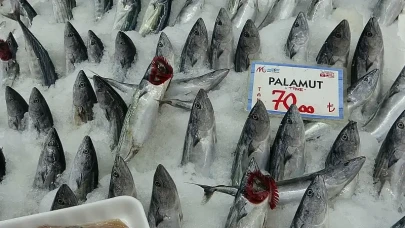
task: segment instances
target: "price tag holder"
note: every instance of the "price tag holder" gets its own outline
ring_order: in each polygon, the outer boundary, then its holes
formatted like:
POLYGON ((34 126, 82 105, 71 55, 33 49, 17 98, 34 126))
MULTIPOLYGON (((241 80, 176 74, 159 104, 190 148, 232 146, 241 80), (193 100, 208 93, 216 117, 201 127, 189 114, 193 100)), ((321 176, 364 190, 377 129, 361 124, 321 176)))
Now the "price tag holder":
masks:
POLYGON ((343 69, 324 67, 274 63, 254 61, 251 64, 250 80, 247 110, 250 111, 256 103, 258 99, 262 100, 270 114, 285 114, 291 104, 296 104, 303 118, 315 119, 344 120, 344 104, 343 99, 344 95, 343 74, 343 69))

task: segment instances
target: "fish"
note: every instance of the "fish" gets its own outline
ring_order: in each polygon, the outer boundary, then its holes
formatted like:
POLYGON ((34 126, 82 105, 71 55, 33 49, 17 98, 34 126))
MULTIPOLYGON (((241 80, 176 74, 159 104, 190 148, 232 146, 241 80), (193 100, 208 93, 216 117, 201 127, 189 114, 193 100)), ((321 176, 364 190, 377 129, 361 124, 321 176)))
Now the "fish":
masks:
POLYGON ((139 0, 118 0, 117 2, 115 20, 114 18, 113 29, 114 29, 122 31, 126 31, 135 30, 137 23, 139 13, 141 10, 141 1, 139 0))
POLYGON ((193 101, 185 101, 177 99, 164 99, 159 101, 160 105, 167 104, 168 104, 174 107, 182 109, 187 111, 191 111, 193 105, 193 101))
POLYGON ((6 160, 4 155, 3 148, 0 148, 0 183, 2 182, 6 174, 6 160))
POLYGON ((114 152, 121 155, 126 162, 133 158, 142 148, 149 137, 154 127, 155 121, 158 115, 159 105, 159 100, 163 98, 169 84, 173 76, 173 69, 163 57, 159 56, 153 58, 151 65, 151 70, 150 74, 146 74, 142 79, 138 88, 133 95, 131 103, 125 116, 124 123, 120 135, 118 144, 114 152))
POLYGON ((101 77, 97 75, 94 75, 93 78, 94 89, 95 91, 98 103, 101 109, 103 109, 105 114, 106 119, 110 122, 110 129, 109 131, 112 136, 112 143, 110 143, 110 150, 114 149, 118 143, 125 116, 128 110, 128 108, 125 102, 119 94, 101 77))
POLYGON ((1 75, 1 81, 3 85, 8 86, 13 86, 13 85, 15 81, 18 77, 20 73, 20 68, 19 64, 15 58, 13 58, 13 53, 11 48, 7 42, 1 39, 0 40, 0 53, 1 75))
POLYGON ((156 49, 155 56, 161 56, 165 58, 171 66, 174 66, 175 62, 175 57, 173 47, 171 43, 171 42, 166 34, 167 33, 161 32, 157 45, 156 49))
POLYGON ((400 115, 405 108, 405 96, 404 98, 405 90, 405 66, 404 66, 389 90, 386 93, 376 112, 373 117, 363 128, 367 132, 368 132, 377 139, 378 143, 379 142, 383 141, 387 133, 397 117, 400 115))
POLYGON ((7 41, 9 48, 12 54, 12 57, 15 61, 16 59, 16 55, 18 48, 18 44, 15 39, 12 33, 10 32, 8 36, 6 41, 7 41))
POLYGON ((62 184, 57 191, 51 207, 51 211, 56 210, 72 207, 76 206, 78 205, 78 201, 76 196, 67 184, 62 184))
POLYGON ((234 63, 234 68, 236 72, 242 72, 247 70, 250 65, 250 60, 254 60, 259 58, 261 53, 260 36, 258 30, 255 25, 253 21, 249 19, 246 22, 242 30, 237 46, 234 63))
POLYGON ((161 223, 166 223, 170 222, 171 225, 170 228, 181 228, 183 219, 183 214, 179 197, 176 185, 169 173, 163 165, 159 164, 156 169, 153 179, 153 185, 151 198, 150 202, 149 211, 147 215, 147 218, 150 228, 154 228, 161 227, 161 223))
POLYGON ((287 41, 285 45, 285 50, 286 56, 290 58, 291 59, 297 59, 295 58, 306 60, 307 58, 307 49, 309 42, 309 28, 307 20, 305 14, 301 11, 297 16, 293 24, 287 39, 287 41))
POLYGON ((189 33, 185 43, 182 50, 180 61, 180 72, 185 72, 185 73, 189 72, 193 68, 200 67, 208 65, 208 36, 206 27, 203 19, 199 18, 195 23, 189 33))
POLYGON ((310 141, 318 138, 325 134, 324 133, 329 131, 331 127, 332 126, 328 124, 323 122, 317 121, 308 121, 304 120, 305 132, 305 136, 307 141, 310 141))
POLYGON ((405 216, 403 217, 392 226, 391 228, 404 228, 405 226, 405 216))
POLYGON ((32 123, 32 125, 37 132, 40 133, 45 132, 43 133, 48 133, 49 130, 53 127, 54 123, 52 114, 48 105, 45 99, 39 90, 35 87, 33 87, 33 88, 30 95, 29 102, 28 113, 32 123))
POLYGON ((238 10, 240 5, 241 5, 241 0, 227 0, 227 4, 226 9, 229 14, 230 19, 232 19, 236 14, 238 10))
POLYGON ((27 122, 27 118, 25 118, 25 114, 29 111, 29 107, 27 103, 24 99, 17 91, 12 88, 8 86, 6 86, 5 92, 5 96, 8 118, 8 124, 9 128, 16 130, 21 131, 25 130, 27 122))
POLYGON ((96 63, 100 63, 103 57, 104 53, 104 46, 100 38, 91 30, 89 30, 88 33, 87 52, 89 62, 96 63))
POLYGON ((76 1, 77 0, 66 0, 67 4, 67 6, 71 8, 72 9, 76 7, 77 6, 76 1))
MULTIPOLYGON (((333 166, 308 174, 306 174, 300 177, 276 182, 279 197, 277 205, 280 206, 286 205, 292 203, 298 203, 302 198, 306 190, 314 178, 319 175, 323 175, 325 180, 329 200, 335 199, 341 192, 358 174, 365 162, 366 158, 367 157, 361 156, 340 164, 333 166)), ((195 184, 200 187, 203 188, 204 192, 203 202, 206 203, 210 200, 215 192, 221 192, 233 196, 235 196, 241 187, 237 185, 225 186, 227 185, 211 186, 195 184)))
POLYGON ((347 90, 347 105, 349 112, 350 113, 357 108, 365 104, 372 95, 374 90, 376 87, 379 80, 379 78, 380 74, 378 73, 379 69, 374 69, 362 77, 355 83, 350 86, 347 90))
POLYGON ((239 185, 242 178, 247 169, 250 160, 254 157, 260 169, 264 170, 267 164, 267 162, 270 156, 271 138, 270 120, 264 103, 260 100, 258 100, 250 112, 246 120, 234 153, 234 157, 231 174, 231 181, 232 185, 237 186, 239 185))
POLYGON ((148 34, 152 33, 155 34, 159 33, 161 31, 167 26, 170 15, 171 9, 172 0, 151 0, 147 8, 144 16, 143 21, 139 30, 139 33, 144 37, 148 34))
POLYGON ((255 19, 255 26, 258 27, 259 27, 266 17, 268 13, 268 12, 272 10, 277 0, 258 0, 257 3, 258 5, 257 10, 257 15, 255 19))
POLYGON ((318 174, 313 180, 306 190, 293 219, 292 223, 290 227, 292 228, 311 227, 327 227, 328 223, 327 221, 328 217, 328 199, 324 176, 318 174))
POLYGON ((100 21, 103 15, 112 8, 113 4, 113 0, 94 0, 95 6, 95 21, 100 21))
POLYGON ((86 123, 93 120, 94 116, 93 107, 97 102, 97 98, 95 93, 89 80, 83 70, 80 70, 75 81, 73 88, 73 94, 74 116, 74 120, 76 125, 81 125, 82 123, 86 123))
POLYGON ((205 4, 205 0, 186 0, 185 4, 184 5, 180 11, 176 19, 175 23, 182 24, 188 23, 189 22, 194 18, 201 14, 203 8, 205 4))
POLYGON ((334 29, 330 34, 326 40, 318 53, 316 58, 317 64, 322 64, 331 66, 335 67, 339 67, 346 68, 348 63, 348 59, 350 50, 351 34, 348 20, 342 20, 334 29))
POLYGON ((237 12, 233 18, 232 19, 232 23, 235 27, 235 28, 239 30, 241 28, 245 25, 246 21, 250 19, 251 20, 255 22, 258 11, 258 0, 242 0, 241 2, 240 0, 240 5, 237 12))
POLYGON ((372 16, 376 18, 378 21, 380 25, 386 26, 390 26, 398 17, 402 10, 405 6, 405 1, 401 0, 379 0, 375 5, 372 11, 372 16))
POLYGON ((29 55, 29 68, 32 75, 36 78, 41 80, 43 85, 49 87, 54 84, 58 77, 57 73, 56 73, 54 65, 46 50, 35 36, 31 32, 21 21, 20 18, 19 10, 20 9, 16 8, 13 13, 7 15, 3 15, 10 19, 17 21, 21 28, 25 38, 26 44, 26 49, 29 55))
POLYGON ((117 77, 121 76, 119 80, 123 81, 126 77, 126 74, 128 70, 131 66, 133 62, 137 60, 137 50, 134 44, 130 38, 123 32, 119 31, 117 34, 115 41, 115 43, 114 62, 118 72, 117 73, 117 77))
POLYGON ((275 21, 287 19, 287 18, 291 17, 299 1, 295 0, 277 0, 273 8, 269 11, 268 12, 265 18, 258 28, 260 30, 275 21))
POLYGON ((31 6, 27 0, 12 0, 10 1, 13 9, 18 7, 21 17, 22 15, 22 20, 24 24, 28 27, 30 27, 32 24, 33 18, 38 15, 37 14, 33 7, 31 6))
POLYGON ((39 189, 45 189, 50 191, 56 189, 56 183, 57 179, 66 169, 66 163, 65 156, 62 144, 56 129, 52 127, 49 131, 46 137, 38 162, 36 173, 34 179, 33 187, 39 189))
POLYGON ((81 63, 82 62, 88 59, 87 48, 83 40, 80 35, 70 22, 66 22, 66 24, 64 34, 64 45, 65 49, 66 65, 66 72, 69 73, 73 72, 75 69, 75 64, 81 63))
POLYGON ((217 139, 215 118, 214 111, 210 100, 205 90, 200 89, 193 103, 192 109, 190 113, 183 149, 183 154, 181 162, 181 165, 185 165, 190 162, 196 164, 196 171, 207 177, 211 175, 210 169, 216 154, 216 148, 217 139))
POLYGON ((108 198, 110 198, 127 195, 128 196, 137 197, 137 193, 134 181, 131 172, 126 163, 122 157, 118 155, 116 155, 111 173, 110 183, 109 187, 108 198))
POLYGON ((405 142, 404 138, 405 134, 405 111, 403 111, 397 118, 391 126, 389 131, 386 137, 382 143, 378 153, 375 159, 373 174, 374 185, 376 186, 378 195, 380 195, 387 182, 389 184, 388 188, 390 192, 394 199, 402 196, 404 187, 404 180, 403 175, 405 164, 404 162, 405 142))
MULTIPOLYGON (((374 69, 384 69, 384 50, 383 39, 380 27, 376 18, 372 17, 365 26, 358 42, 356 48, 352 62, 351 73, 351 84, 355 83, 360 77, 364 75, 368 72, 374 69)), ((373 94, 366 104, 364 104, 361 109, 361 114, 363 119, 355 119, 355 121, 359 123, 363 126, 372 118, 373 114, 377 111, 378 105, 381 101, 383 95, 382 92, 382 75, 380 75, 379 80, 373 94)), ((378 74, 383 74, 380 70, 378 74)))
POLYGON ((77 153, 73 161, 71 172, 69 177, 68 184, 71 189, 77 197, 79 202, 85 201, 87 198, 87 194, 91 192, 98 187, 99 172, 97 155, 92 141, 90 137, 86 135, 83 139, 80 145, 77 153))
POLYGON ((73 19, 72 9, 70 4, 69 4, 68 0, 52 0, 52 3, 54 15, 56 23, 64 23, 73 19))
POLYGON ((307 15, 309 20, 313 21, 317 19, 326 18, 330 15, 332 14, 333 8, 333 1, 331 0, 312 0, 312 1, 309 7, 307 15))
POLYGON ((221 8, 218 14, 215 22, 214 29, 212 35, 211 43, 209 51, 209 57, 210 65, 211 69, 215 70, 226 69, 233 69, 233 63, 235 51, 234 48, 233 28, 232 22, 228 14, 225 9, 226 8, 221 8))
POLYGON ((273 178, 277 181, 294 178, 304 175, 306 164, 305 141, 305 130, 303 121, 296 105, 295 104, 291 104, 288 110, 285 114, 281 122, 271 148, 266 169, 273 178))

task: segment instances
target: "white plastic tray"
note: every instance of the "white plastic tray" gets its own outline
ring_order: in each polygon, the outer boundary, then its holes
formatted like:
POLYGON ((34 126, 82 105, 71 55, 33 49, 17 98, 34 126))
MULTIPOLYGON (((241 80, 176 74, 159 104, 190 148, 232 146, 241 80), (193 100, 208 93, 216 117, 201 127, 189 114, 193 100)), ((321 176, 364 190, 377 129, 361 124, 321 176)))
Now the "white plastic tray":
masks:
POLYGON ((120 219, 131 228, 150 228, 148 224, 142 204, 135 198, 128 196, 121 196, 96 202, 58 210, 21 217, 3 221, 0 221, 0 228, 36 228, 42 225, 52 225, 59 226, 78 225, 108 220, 111 219, 120 219))

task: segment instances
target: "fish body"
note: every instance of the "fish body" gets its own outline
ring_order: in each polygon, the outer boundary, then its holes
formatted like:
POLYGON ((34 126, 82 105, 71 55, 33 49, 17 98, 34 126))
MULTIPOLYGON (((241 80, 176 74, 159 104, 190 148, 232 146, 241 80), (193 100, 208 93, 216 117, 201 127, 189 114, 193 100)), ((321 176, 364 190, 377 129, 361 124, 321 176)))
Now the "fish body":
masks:
POLYGON ((57 177, 65 171, 66 167, 66 162, 63 147, 57 132, 55 128, 52 127, 49 132, 45 140, 39 159, 33 186, 39 189, 54 190, 56 187, 56 183, 57 177))
POLYGON ((264 170, 270 156, 271 139, 270 120, 264 103, 260 100, 258 100, 250 112, 244 126, 234 153, 235 155, 232 167, 231 176, 231 181, 233 186, 238 186, 242 178, 248 167, 249 162, 253 157, 257 163, 259 168, 264 170))
POLYGON ((384 26, 388 26, 392 24, 398 17, 402 10, 405 6, 405 1, 403 0, 379 0, 376 4, 372 12, 374 17, 378 20, 379 24, 380 24, 384 26))
POLYGON ((52 128, 54 124, 52 115, 49 107, 45 99, 39 90, 35 87, 32 90, 29 100, 29 104, 28 111, 30 119, 31 119, 32 125, 36 131, 40 133, 43 132, 48 133, 49 129, 51 129, 52 128))
POLYGON ((170 224, 169 228, 180 228, 183 220, 183 215, 180 201, 176 186, 172 178, 168 172, 163 165, 159 164, 156 169, 153 179, 153 186, 149 209, 147 216, 147 218, 150 228, 166 227, 170 224))
POLYGON ((70 73, 75 70, 75 64, 80 63, 88 59, 87 49, 85 44, 83 40, 77 31, 70 22, 66 22, 66 24, 64 34, 64 42, 66 61, 66 73, 70 73))
POLYGON ((312 0, 312 1, 309 7, 307 15, 308 15, 308 19, 312 21, 317 19, 326 18, 330 15, 332 14, 333 8, 333 1, 331 0, 312 0))
POLYGON ((384 67, 384 50, 383 39, 380 27, 378 23, 376 18, 372 17, 368 22, 363 30, 363 31, 357 44, 352 63, 351 72, 351 84, 355 83, 358 79, 370 71, 374 69, 381 69, 380 73, 379 80, 373 94, 368 102, 363 105, 361 109, 361 113, 364 119, 356 119, 355 121, 361 124, 362 126, 369 121, 377 110, 378 106, 381 101, 382 95, 382 70, 384 67))
POLYGON ((210 49, 209 50, 209 58, 211 69, 217 70, 224 69, 233 69, 234 49, 233 26, 230 18, 228 14, 224 8, 221 8, 216 19, 212 36, 210 49))
POLYGON ((303 121, 296 105, 292 104, 284 116, 282 120, 270 151, 270 155, 268 162, 267 170, 271 176, 277 181, 286 179, 290 179, 304 175, 306 165, 305 142, 305 130, 303 121))
POLYGON ((259 0, 243 0, 240 2, 241 4, 236 14, 232 19, 232 22, 235 27, 235 28, 239 29, 241 28, 245 25, 246 21, 250 19, 250 20, 255 21, 255 20, 257 16, 258 9, 257 2, 259 0))
POLYGON ((184 165, 190 162, 195 164, 197 172, 201 173, 205 176, 210 176, 210 169, 215 157, 215 145, 217 141, 215 117, 212 105, 205 90, 201 89, 198 93, 194 101, 190 115, 183 148, 183 154, 181 164, 184 165))
POLYGON ((275 21, 282 20, 286 19, 292 16, 293 13, 298 2, 297 0, 277 0, 273 8, 270 10, 261 24, 258 28, 260 30, 275 21))
POLYGON ((384 138, 391 127, 395 120, 402 112, 405 108, 405 66, 399 74, 397 78, 394 82, 389 91, 385 95, 383 100, 380 104, 373 118, 364 126, 364 130, 368 132, 376 138, 380 142, 384 140, 384 138))
POLYGON ((258 30, 255 25, 253 21, 249 19, 246 22, 242 30, 237 46, 234 63, 234 68, 236 72, 242 72, 248 69, 250 65, 250 61, 258 59, 260 56, 261 49, 260 40, 260 36, 258 30))
POLYGON ((0 148, 0 184, 1 182, 4 178, 4 177, 6 174, 6 160, 4 155, 3 148, 0 148))
POLYGON ((285 45, 285 50, 286 56, 290 58, 291 59, 301 59, 306 60, 308 43, 309 43, 309 28, 307 20, 305 14, 301 11, 297 16, 290 31, 287 41, 285 45))
POLYGON ((112 198, 114 197, 127 195, 128 196, 132 196, 136 198, 137 197, 137 193, 134 181, 131 172, 126 163, 122 157, 118 155, 116 155, 113 167, 111 173, 110 183, 109 188, 108 198, 112 198))
POLYGON ((313 228, 326 228, 328 225, 327 219, 328 215, 328 201, 327 190, 325 185, 325 181, 323 176, 316 176, 306 190, 296 212, 291 225, 290 228, 300 228, 304 227, 313 228))
POLYGON ((370 98, 372 96, 373 92, 376 87, 379 80, 379 75, 378 69, 374 69, 362 77, 355 83, 350 86, 347 90, 347 101, 348 109, 350 113, 357 108, 361 106, 367 102, 370 98))
POLYGON ((347 20, 342 20, 334 29, 330 34, 326 40, 318 53, 316 58, 317 64, 322 64, 331 66, 336 67, 341 67, 346 68, 348 63, 348 59, 350 50, 351 34, 349 24, 347 20))
POLYGON ((323 135, 326 132, 330 130, 331 126, 329 124, 317 121, 304 121, 305 128, 305 132, 306 140, 308 141, 316 139, 323 135))
POLYGON ((104 52, 104 46, 100 38, 91 30, 89 30, 88 33, 87 52, 88 58, 90 63, 91 62, 96 63, 100 63, 102 59, 104 52))
POLYGON ((32 25, 33 18, 36 16, 37 16, 37 14, 33 7, 31 6, 27 0, 14 0, 14 1, 18 2, 21 16, 23 16, 24 24, 29 27, 32 25))
POLYGON ((67 184, 62 184, 58 190, 57 191, 51 207, 51 211, 56 210, 72 207, 78 205, 78 201, 77 198, 73 192, 67 184))
POLYGON ((96 152, 90 136, 85 136, 82 142, 79 147, 78 151, 73 161, 71 172, 69 177, 68 184, 71 189, 75 194, 80 202, 85 201, 88 193, 94 190, 98 185, 98 179, 99 175, 98 162, 96 152))
POLYGON ((257 2, 258 6, 258 10, 257 15, 255 21, 255 26, 258 27, 259 27, 266 17, 269 11, 270 12, 272 10, 277 0, 258 0, 257 2))
POLYGON ((137 23, 139 13, 141 9, 141 1, 139 0, 118 0, 116 8, 116 13, 114 21, 113 28, 118 30, 125 31, 135 30, 137 23))
POLYGON ((155 56, 163 56, 168 62, 171 66, 174 66, 175 62, 175 57, 173 47, 167 35, 163 32, 161 32, 156 49, 155 56))
POLYGON ((117 75, 121 75, 123 76, 119 79, 122 81, 126 78, 126 74, 128 70, 131 66, 134 61, 136 61, 137 57, 137 50, 134 44, 130 38, 123 32, 119 31, 117 34, 115 42, 115 46, 114 59, 116 67, 118 67, 118 71, 117 75))
POLYGON ((146 36, 147 34, 152 33, 156 34, 163 30, 167 25, 170 16, 172 0, 151 0, 146 10, 141 27, 140 26, 139 32, 142 36, 146 36))
POLYGON ((208 63, 208 36, 206 27, 204 22, 202 18, 199 18, 195 23, 190 32, 188 36, 182 51, 180 62, 180 72, 190 72, 191 68, 202 67, 208 63))
POLYGON ((95 93, 89 80, 83 70, 80 70, 77 77, 73 87, 73 96, 74 114, 74 118, 76 125, 81 125, 79 124, 86 123, 94 119, 94 115, 93 108, 95 103, 97 103, 97 98, 95 93))
POLYGON ((113 4, 113 0, 94 0, 95 6, 95 21, 99 21, 106 12, 112 8, 113 4))
POLYGON ((57 23, 64 23, 68 21, 73 19, 72 9, 70 5, 69 3, 68 5, 68 0, 52 0, 52 4, 53 8, 54 16, 57 23))
POLYGON ((150 135, 154 127, 155 121, 158 115, 159 101, 163 98, 169 83, 173 75, 173 69, 164 58, 158 56, 153 59, 150 73, 146 73, 139 86, 132 97, 132 101, 125 116, 124 122, 116 149, 116 153, 120 154, 125 159, 123 160, 128 161, 139 152, 150 135))
POLYGON ((176 19, 176 23, 178 23, 182 24, 190 22, 193 18, 198 16, 201 12, 204 6, 205 2, 205 0, 186 0, 185 4, 179 13, 176 19))
POLYGON ((5 97, 7 109, 8 119, 8 126, 12 129, 20 131, 25 130, 26 126, 26 119, 24 119, 25 113, 27 113, 29 108, 27 103, 21 95, 16 91, 10 87, 6 85, 5 93, 5 97))
POLYGON ((112 137, 112 142, 110 145, 110 149, 114 149, 118 143, 125 116, 128 110, 128 108, 125 102, 121 97, 102 77, 95 75, 93 78, 94 87, 97 99, 101 109, 103 109, 105 114, 106 119, 110 122, 110 130, 112 137))

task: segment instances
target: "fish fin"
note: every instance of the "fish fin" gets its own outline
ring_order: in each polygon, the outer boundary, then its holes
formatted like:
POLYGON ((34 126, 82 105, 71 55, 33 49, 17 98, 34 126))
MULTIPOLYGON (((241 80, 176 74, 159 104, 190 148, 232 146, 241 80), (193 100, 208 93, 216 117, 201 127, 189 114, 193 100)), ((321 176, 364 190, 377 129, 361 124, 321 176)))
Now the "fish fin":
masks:
POLYGON ((216 187, 214 186, 203 185, 195 183, 191 183, 187 182, 186 183, 195 185, 200 187, 203 188, 204 192, 203 198, 201 202, 202 205, 205 205, 211 198, 216 191, 216 187))

